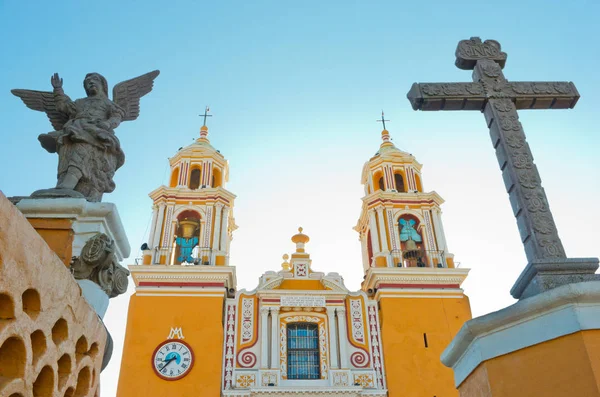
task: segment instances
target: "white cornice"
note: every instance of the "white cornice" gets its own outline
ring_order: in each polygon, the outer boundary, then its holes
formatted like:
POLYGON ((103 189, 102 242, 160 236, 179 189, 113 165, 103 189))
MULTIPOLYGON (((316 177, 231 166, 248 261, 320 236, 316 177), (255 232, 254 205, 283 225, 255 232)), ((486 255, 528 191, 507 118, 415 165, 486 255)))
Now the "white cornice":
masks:
POLYGON ((313 396, 332 397, 345 396, 349 397, 370 396, 387 396, 387 390, 366 390, 361 387, 303 387, 299 388, 277 387, 258 387, 248 390, 228 390, 222 391, 222 397, 249 397, 278 396, 282 397, 289 396, 313 396))
POLYGON ((210 199, 211 201, 215 201, 219 198, 223 198, 230 202, 230 206, 233 206, 233 202, 237 196, 229 191, 221 187, 213 188, 201 188, 193 190, 186 187, 168 187, 163 185, 149 193, 149 196, 155 203, 162 195, 171 196, 176 200, 178 196, 185 196, 186 200, 192 200, 200 201, 210 199))
POLYGON ((467 276, 470 269, 462 268, 444 268, 412 267, 408 268, 392 267, 371 267, 367 272, 362 289, 365 291, 378 289, 380 284, 407 284, 411 285, 434 284, 444 285, 453 284, 460 286, 467 276))
POLYGON ((206 266, 200 265, 196 266, 162 265, 130 265, 128 266, 137 289, 139 286, 140 281, 148 281, 172 283, 199 282, 223 282, 227 289, 236 289, 236 276, 235 267, 231 266, 206 266))

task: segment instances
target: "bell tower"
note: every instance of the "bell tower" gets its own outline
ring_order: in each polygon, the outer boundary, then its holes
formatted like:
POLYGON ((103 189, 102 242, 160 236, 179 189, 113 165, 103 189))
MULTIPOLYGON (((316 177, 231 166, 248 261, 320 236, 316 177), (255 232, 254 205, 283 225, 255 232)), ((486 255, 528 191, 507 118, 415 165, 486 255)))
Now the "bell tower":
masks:
POLYGON ((385 128, 382 132, 382 142, 379 151, 364 165, 361 179, 365 192, 361 215, 355 229, 359 232, 362 249, 363 265, 365 272, 371 267, 421 267, 454 268, 454 255, 448 252, 446 241, 442 224, 440 206, 444 201, 435 191, 424 192, 421 173, 422 166, 413 155, 398 149, 391 141, 389 132, 385 128))
POLYGON ((201 129, 199 138, 192 144, 179 150, 170 160, 170 181, 168 186, 161 186, 153 191, 149 195, 153 201, 153 215, 148 242, 144 248, 143 264, 178 264, 227 265, 229 261, 229 249, 232 233, 236 228, 232 210, 235 196, 225 188, 228 180, 229 166, 223 155, 211 145, 208 139, 208 128, 204 125, 201 129))
POLYGON ((152 222, 148 240, 143 246, 142 263, 128 266, 137 289, 130 299, 126 331, 117 396, 121 397, 149 395, 156 396, 219 396, 221 388, 220 381, 223 358, 223 309, 226 299, 235 295, 236 287, 235 267, 229 265, 229 249, 233 231, 237 228, 233 217, 234 195, 226 189, 229 169, 227 159, 208 141, 208 127, 202 125, 199 138, 190 145, 179 149, 169 161, 171 171, 168 185, 159 187, 150 193, 153 204, 152 222))
POLYGON ((408 395, 418 397, 445 396, 459 396, 453 385, 453 373, 441 364, 439 357, 465 321, 471 318, 470 303, 460 287, 469 270, 455 267, 454 255, 449 252, 442 223, 440 207, 444 200, 434 191, 425 191, 422 177, 422 166, 413 155, 396 148, 385 126, 381 134, 382 142, 378 151, 364 165, 361 179, 365 194, 359 219, 355 229, 359 234, 362 250, 362 260, 365 277, 361 289, 377 303, 381 320, 381 332, 388 391, 389 395, 408 395))

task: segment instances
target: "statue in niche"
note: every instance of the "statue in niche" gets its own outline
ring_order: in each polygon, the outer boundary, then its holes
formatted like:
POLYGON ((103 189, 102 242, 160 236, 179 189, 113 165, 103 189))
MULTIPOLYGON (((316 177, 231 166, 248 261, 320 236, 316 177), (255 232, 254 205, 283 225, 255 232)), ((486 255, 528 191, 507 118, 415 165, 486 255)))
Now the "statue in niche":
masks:
POLYGON ((178 262, 183 263, 183 262, 194 263, 197 259, 197 250, 194 253, 194 248, 198 245, 199 241, 198 235, 193 235, 197 228, 197 222, 190 220, 184 220, 179 222, 181 229, 182 237, 175 237, 176 244, 179 249, 178 262))
POLYGON ((154 79, 160 74, 156 71, 119 83, 113 89, 113 100, 108 99, 108 84, 106 79, 98 73, 90 73, 86 75, 83 84, 87 97, 72 101, 63 91, 63 81, 56 72, 51 78, 53 92, 13 89, 12 93, 22 99, 26 106, 34 110, 45 112, 55 130, 38 136, 41 146, 49 152, 59 154, 56 188, 39 190, 33 193, 31 197, 72 197, 85 198, 89 201, 100 202, 103 194, 111 192, 116 188, 113 179, 115 171, 124 164, 125 157, 114 131, 122 121, 136 120, 139 115, 140 98, 152 91, 154 79))
POLYGON ((87 241, 82 250, 80 256, 73 258, 71 262, 71 270, 75 279, 79 280, 84 279, 90 280, 99 285, 102 290, 111 298, 115 297, 127 291, 128 277, 130 272, 119 264, 115 252, 115 243, 105 233, 98 233, 87 241))
POLYGON ((422 238, 418 232, 414 227, 416 223, 413 219, 406 219, 402 218, 398 221, 402 227, 400 233, 400 240, 403 242, 410 240, 418 243, 422 242, 422 238))

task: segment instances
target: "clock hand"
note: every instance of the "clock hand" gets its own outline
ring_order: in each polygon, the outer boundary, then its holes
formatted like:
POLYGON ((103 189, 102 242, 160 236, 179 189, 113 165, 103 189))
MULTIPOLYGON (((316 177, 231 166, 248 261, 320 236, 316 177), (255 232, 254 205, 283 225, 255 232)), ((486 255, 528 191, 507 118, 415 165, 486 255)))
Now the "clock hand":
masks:
POLYGON ((166 368, 170 363, 176 360, 176 357, 174 357, 169 360, 168 361, 161 369, 162 370, 166 368))

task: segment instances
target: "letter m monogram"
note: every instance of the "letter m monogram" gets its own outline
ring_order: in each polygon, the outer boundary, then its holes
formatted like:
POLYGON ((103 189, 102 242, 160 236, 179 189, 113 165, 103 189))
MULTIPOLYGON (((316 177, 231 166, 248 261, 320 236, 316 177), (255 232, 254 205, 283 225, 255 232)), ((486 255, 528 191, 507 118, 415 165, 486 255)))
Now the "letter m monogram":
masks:
POLYGON ((169 334, 168 339, 184 339, 184 338, 181 327, 175 328, 172 327, 169 334))

